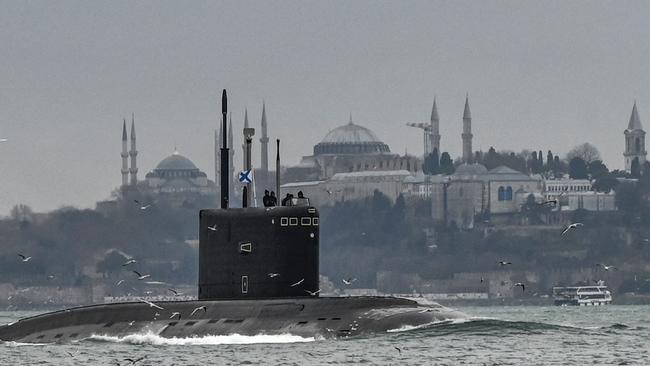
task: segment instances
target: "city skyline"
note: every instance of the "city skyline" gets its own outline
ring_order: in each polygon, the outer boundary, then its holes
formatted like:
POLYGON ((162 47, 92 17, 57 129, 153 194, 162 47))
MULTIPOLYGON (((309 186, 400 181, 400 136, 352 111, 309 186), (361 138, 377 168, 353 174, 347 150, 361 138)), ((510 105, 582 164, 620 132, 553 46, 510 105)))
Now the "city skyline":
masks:
MULTIPOLYGON (((282 3, 196 3, 191 9, 172 3, 159 3, 152 13, 150 6, 125 2, 81 4, 65 2, 56 4, 6 3, 1 16, 3 30, 0 34, 7 56, 0 61, 0 75, 7 86, 0 91, 0 137, 9 139, 0 146, 3 193, 0 197, 0 215, 6 215, 14 204, 24 203, 41 212, 67 204, 90 208, 120 184, 119 136, 122 119, 134 113, 138 130, 138 163, 142 177, 175 147, 211 176, 213 172, 213 131, 218 128, 220 89, 228 88, 235 127, 241 128, 246 106, 252 126, 259 130, 263 101, 266 105, 270 139, 281 138, 283 165, 295 165, 330 130, 347 122, 350 111, 355 122, 371 129, 397 153, 422 154, 422 131, 404 126, 408 122, 427 122, 435 96, 440 117, 441 150, 460 157, 463 104, 468 92, 472 113, 473 150, 486 150, 493 145, 497 150, 550 149, 562 156, 579 143, 590 142, 599 148, 609 169, 623 169, 624 131, 636 99, 642 124, 650 105, 646 67, 650 50, 643 40, 650 28, 643 16, 650 8, 646 3, 604 4, 552 4, 415 2, 404 8, 396 4, 365 2, 324 4, 282 3)), ((259 162, 259 142, 254 141, 254 164, 259 162)), ((240 151, 237 147, 235 160, 239 167, 240 151)))

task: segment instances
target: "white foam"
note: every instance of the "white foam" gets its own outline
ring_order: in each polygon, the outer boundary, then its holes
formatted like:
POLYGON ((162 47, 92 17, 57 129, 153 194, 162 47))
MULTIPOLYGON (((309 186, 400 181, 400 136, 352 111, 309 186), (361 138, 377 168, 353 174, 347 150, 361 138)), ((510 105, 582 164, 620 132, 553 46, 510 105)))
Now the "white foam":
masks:
POLYGON ((438 320, 431 322, 423 324, 417 325, 405 325, 399 328, 391 329, 387 330, 387 332, 391 333, 411 331, 413 330, 422 329, 434 326, 453 324, 460 324, 472 321, 471 319, 463 318, 454 318, 452 319, 448 319, 438 320))
POLYGON ((139 345, 143 344, 156 345, 211 345, 234 344, 294 343, 305 342, 312 342, 317 339, 313 337, 302 337, 290 334, 270 335, 262 334, 251 336, 237 334, 225 335, 210 335, 198 337, 175 338, 177 337, 167 338, 163 337, 151 332, 143 334, 132 334, 120 337, 101 335, 93 335, 88 339, 99 341, 118 343, 134 344, 139 345))

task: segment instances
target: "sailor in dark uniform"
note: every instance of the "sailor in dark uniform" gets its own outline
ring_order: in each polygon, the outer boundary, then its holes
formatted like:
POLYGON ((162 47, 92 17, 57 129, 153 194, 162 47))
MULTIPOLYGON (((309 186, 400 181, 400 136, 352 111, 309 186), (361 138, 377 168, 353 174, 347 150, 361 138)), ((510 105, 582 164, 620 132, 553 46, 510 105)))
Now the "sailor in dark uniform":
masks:
POLYGON ((269 206, 277 206, 277 198, 274 191, 271 191, 270 194, 269 202, 269 206))
POLYGON ((270 195, 268 190, 265 190, 264 195, 262 200, 263 202, 264 207, 268 207, 271 206, 270 201, 270 195))

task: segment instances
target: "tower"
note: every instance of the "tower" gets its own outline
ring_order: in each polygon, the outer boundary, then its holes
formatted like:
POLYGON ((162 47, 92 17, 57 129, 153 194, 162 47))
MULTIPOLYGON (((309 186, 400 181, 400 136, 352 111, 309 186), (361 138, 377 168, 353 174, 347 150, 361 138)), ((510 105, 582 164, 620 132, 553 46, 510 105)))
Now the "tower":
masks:
MULTIPOLYGON (((247 108, 245 108, 244 124, 244 128, 248 128, 250 127, 249 125, 247 113, 247 108)), ((246 153, 246 149, 245 142, 243 142, 242 145, 242 158, 245 159, 246 153)))
POLYGON ((625 149, 624 153, 625 167, 626 171, 631 172, 633 164, 637 165, 641 169, 643 168, 646 158, 647 153, 645 149, 645 132, 641 124, 635 100, 627 129, 624 131, 625 141, 625 149), (636 164, 634 162, 636 159, 636 164))
POLYGON ((267 122, 265 110, 265 103, 263 103, 263 107, 261 121, 261 136, 260 140, 261 146, 261 168, 264 179, 266 179, 268 175, 268 145, 269 139, 267 133, 267 122))
POLYGON ((122 144, 122 150, 121 154, 122 162, 122 167, 121 171, 122 177, 122 187, 128 186, 128 175, 129 171, 128 166, 128 157, 129 155, 127 149, 127 139, 126 122, 125 118, 123 123, 122 144))
POLYGON ((430 139, 431 153, 434 149, 438 149, 438 154, 440 154, 440 139, 441 137, 439 133, 439 117, 437 109, 436 100, 434 96, 433 105, 431 115, 431 124, 430 139))
POLYGON ((131 144, 129 153, 130 159, 130 166, 129 170, 130 174, 130 185, 135 186, 137 183, 137 173, 138 171, 136 159, 137 158, 136 141, 136 136, 134 122, 134 116, 132 113, 132 118, 131 133, 130 140, 131 144))
POLYGON ((235 151, 233 143, 233 135, 232 118, 231 116, 229 121, 228 142, 228 146, 230 147, 229 152, 229 179, 231 184, 229 184, 229 201, 234 203, 234 191, 235 183, 234 179, 235 175, 234 158, 234 153, 235 151))
MULTIPOLYGON (((218 187, 220 184, 220 171, 221 173, 220 164, 220 150, 222 146, 222 138, 223 120, 220 120, 220 124, 218 130, 219 131, 215 130, 214 153, 214 160, 215 178, 214 182, 218 187)), ((219 192, 219 189, 216 190, 219 192)))
POLYGON ((462 138, 462 159, 464 163, 471 163, 473 157, 472 154, 472 138, 473 136, 471 132, 471 115, 467 94, 466 98, 463 116, 463 131, 461 136, 462 138))

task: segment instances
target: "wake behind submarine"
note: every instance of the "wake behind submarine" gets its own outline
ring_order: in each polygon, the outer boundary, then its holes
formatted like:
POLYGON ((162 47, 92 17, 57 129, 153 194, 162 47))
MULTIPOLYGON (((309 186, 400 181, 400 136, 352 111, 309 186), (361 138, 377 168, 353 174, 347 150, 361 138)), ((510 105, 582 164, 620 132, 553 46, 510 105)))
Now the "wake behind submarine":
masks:
MULTIPOLYGON (((112 303, 77 307, 22 319, 0 327, 0 340, 30 343, 71 342, 94 336, 111 336, 122 337, 130 334, 149 333, 168 338, 179 338, 237 334, 250 336, 262 334, 270 335, 289 334, 305 337, 335 338, 421 327, 466 318, 464 314, 433 303, 425 305, 405 298, 364 296, 344 297, 319 297, 319 214, 316 208, 308 205, 280 206, 261 208, 247 207, 248 192, 244 193, 243 208, 228 208, 228 170, 227 124, 223 123, 223 147, 221 151, 221 209, 204 209, 199 212, 199 267, 198 300, 184 301, 112 303)), ((227 97, 224 89, 222 97, 222 113, 225 121, 227 113, 227 97)), ((279 170, 279 152, 276 157, 276 174, 279 170)), ((276 191, 279 197, 279 179, 276 175, 276 191)), ((247 142, 249 146, 252 131, 248 131, 247 142)))

